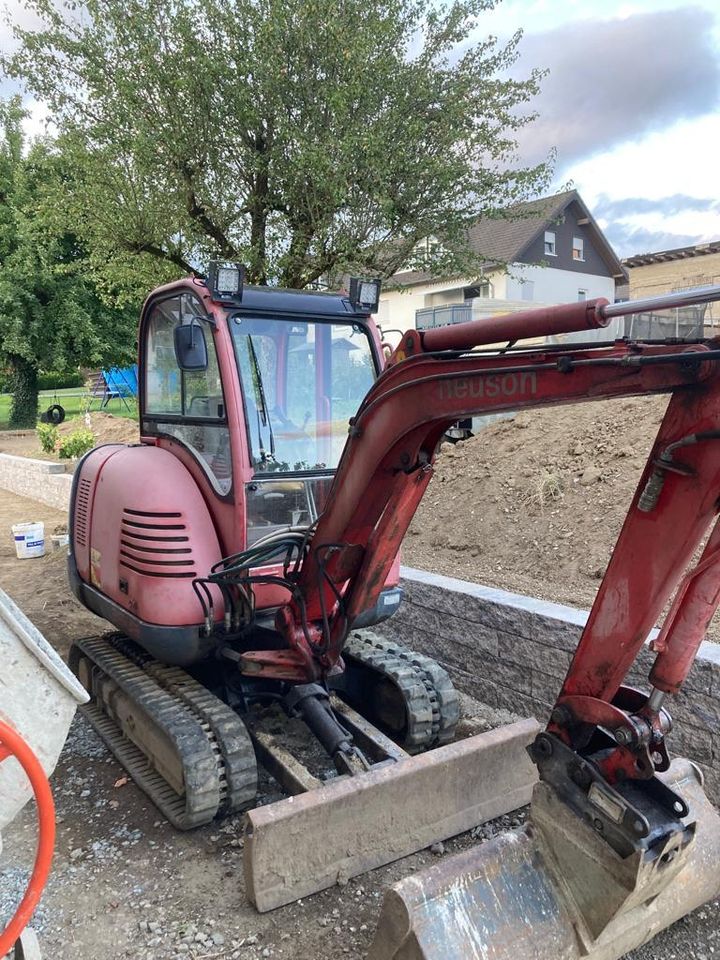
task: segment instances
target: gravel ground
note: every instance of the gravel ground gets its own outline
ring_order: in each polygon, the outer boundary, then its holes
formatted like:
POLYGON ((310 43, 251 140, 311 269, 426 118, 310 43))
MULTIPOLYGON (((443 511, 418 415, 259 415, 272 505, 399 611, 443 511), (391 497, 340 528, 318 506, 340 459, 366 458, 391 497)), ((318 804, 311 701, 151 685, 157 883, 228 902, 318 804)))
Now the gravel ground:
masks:
MULTIPOLYGON (((53 782, 58 810, 58 842, 53 874, 32 926, 39 932, 45 960, 260 960, 269 957, 287 960, 363 960, 375 927, 384 888, 390 883, 524 822, 525 809, 484 825, 467 834, 332 889, 264 915, 257 914, 244 896, 242 869, 242 823, 239 817, 187 834, 179 834, 161 820, 132 782, 123 783, 123 773, 83 717, 77 716, 53 782)), ((716 900, 673 926, 646 946, 628 955, 631 960, 708 960, 720 951, 720 904, 716 900)), ((34 812, 29 806, 6 832, 0 866, 0 925, 6 921, 23 888, 35 843, 34 812)), ((464 960, 441 957, 432 960, 464 960)))
MULTIPOLYGON (((125 783, 122 771, 82 716, 77 716, 53 781, 58 813, 58 846, 52 876, 33 925, 39 933, 46 960, 257 960, 267 957, 359 960, 364 957, 373 933, 384 886, 437 860, 523 822, 523 811, 487 824, 467 834, 345 884, 267 914, 258 915, 244 896, 242 869, 242 819, 238 817, 183 835, 161 820, 132 782, 125 783)), ((4 834, 4 848, 0 863, 0 924, 4 923, 22 891, 34 848, 35 828, 32 808, 28 807, 4 834)))

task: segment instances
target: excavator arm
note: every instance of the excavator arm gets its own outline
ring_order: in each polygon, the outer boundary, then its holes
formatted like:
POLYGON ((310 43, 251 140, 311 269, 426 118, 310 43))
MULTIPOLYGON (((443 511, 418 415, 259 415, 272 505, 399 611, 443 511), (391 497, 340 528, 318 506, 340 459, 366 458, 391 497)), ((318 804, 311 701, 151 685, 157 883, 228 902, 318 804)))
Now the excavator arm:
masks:
MULTIPOLYGON (((720 289, 618 305, 596 303, 533 314, 406 335, 356 416, 327 510, 318 524, 300 578, 308 615, 317 631, 315 658, 326 669, 341 655, 344 632, 355 615, 374 601, 428 482, 438 441, 450 422, 474 414, 634 395, 670 393, 670 401, 602 583, 546 729, 538 734, 529 751, 539 771, 526 826, 401 882, 387 893, 370 956, 374 960, 435 960, 451 956, 492 956, 498 960, 614 960, 719 892, 720 821, 703 792, 700 770, 687 759, 670 762, 664 740, 673 725, 663 703, 685 680, 720 599, 720 343, 614 343, 484 351, 490 340, 536 337, 600 326, 611 316, 718 299, 720 289), (648 693, 626 685, 626 676, 665 609, 663 628, 651 643, 655 656, 648 693)), ((291 604, 279 623, 292 630, 297 612, 291 604)))
POLYGON ((560 345, 510 349, 491 346, 501 339, 535 338, 605 326, 612 316, 716 299, 720 290, 705 291, 616 305, 599 300, 406 334, 350 424, 349 436, 324 513, 319 519, 299 572, 296 597, 278 612, 277 626, 287 639, 288 650, 245 653, 241 668, 298 682, 323 680, 339 661, 349 628, 359 613, 376 603, 404 536, 430 480, 439 440, 452 422, 475 415, 617 397, 672 393, 669 406, 551 719, 533 757, 540 766, 551 736, 567 749, 592 754, 603 778, 612 786, 624 780, 650 779, 669 765, 664 739, 671 722, 662 705, 666 693, 675 693, 686 676, 720 597, 720 530, 714 531, 693 571, 685 573, 717 518, 720 481, 720 351, 712 341, 652 343, 618 341, 603 345, 560 345), (649 696, 622 685, 645 640, 675 593, 676 598, 655 646, 657 653, 649 696), (597 748, 598 730, 612 731, 615 739, 597 748))

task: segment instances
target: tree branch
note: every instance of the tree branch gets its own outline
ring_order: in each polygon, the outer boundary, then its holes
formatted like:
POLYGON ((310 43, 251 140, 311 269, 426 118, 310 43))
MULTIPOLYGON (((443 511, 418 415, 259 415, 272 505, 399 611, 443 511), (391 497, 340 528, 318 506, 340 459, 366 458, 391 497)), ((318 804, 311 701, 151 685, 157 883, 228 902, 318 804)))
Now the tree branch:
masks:
POLYGON ((174 264, 182 268, 185 273, 193 273, 194 269, 190 263, 183 258, 180 254, 165 250, 161 247, 151 243, 143 243, 135 241, 127 241, 123 244, 128 251, 136 254, 147 253, 157 258, 174 264))
POLYGON ((192 173, 184 163, 179 170, 186 188, 186 209, 190 218, 200 225, 208 236, 217 243, 219 253, 222 257, 233 260, 238 258, 238 251, 221 228, 210 218, 206 209, 199 201, 195 193, 192 181, 192 173))

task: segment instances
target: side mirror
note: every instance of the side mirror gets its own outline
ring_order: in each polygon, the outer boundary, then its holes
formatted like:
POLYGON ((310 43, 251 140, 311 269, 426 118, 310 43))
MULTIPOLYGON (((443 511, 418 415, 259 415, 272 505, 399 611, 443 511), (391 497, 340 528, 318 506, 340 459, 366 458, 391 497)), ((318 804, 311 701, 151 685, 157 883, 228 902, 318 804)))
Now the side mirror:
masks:
POLYGON ((187 323, 174 327, 174 349, 176 361, 180 369, 184 371, 199 371, 206 370, 208 366, 208 354, 204 331, 200 318, 194 317, 187 323))

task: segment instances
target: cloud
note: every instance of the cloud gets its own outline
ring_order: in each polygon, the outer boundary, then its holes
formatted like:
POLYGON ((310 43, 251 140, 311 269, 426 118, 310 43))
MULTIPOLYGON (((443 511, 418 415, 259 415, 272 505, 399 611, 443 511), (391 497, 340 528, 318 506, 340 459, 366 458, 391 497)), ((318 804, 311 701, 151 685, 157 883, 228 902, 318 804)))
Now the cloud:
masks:
POLYGON ((705 115, 716 109, 720 100, 720 65, 712 36, 716 18, 709 10, 693 6, 673 10, 639 14, 620 19, 578 21, 547 32, 528 35, 522 41, 518 73, 533 67, 547 67, 550 72, 532 106, 540 113, 538 119, 520 134, 520 154, 525 162, 535 162, 545 157, 552 146, 557 148, 559 171, 572 162, 609 149, 614 144, 641 137, 684 119, 705 115))
POLYGON ((651 198, 634 196, 615 198, 602 192, 591 205, 593 213, 619 256, 625 256, 686 246, 720 238, 720 200, 715 197, 706 198, 677 193, 668 196, 651 198))
POLYGON ((633 196, 619 199, 610 198, 605 194, 601 194, 593 206, 593 211, 596 217, 608 220, 633 218, 644 215, 657 215, 665 217, 671 217, 689 212, 694 213, 720 212, 720 198, 704 198, 677 193, 672 195, 653 199, 633 196))
POLYGON ((614 250, 622 258, 645 253, 674 249, 695 244, 699 241, 696 235, 675 233, 670 231, 654 230, 634 226, 630 224, 619 222, 611 222, 603 231, 614 250))

